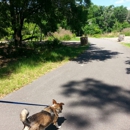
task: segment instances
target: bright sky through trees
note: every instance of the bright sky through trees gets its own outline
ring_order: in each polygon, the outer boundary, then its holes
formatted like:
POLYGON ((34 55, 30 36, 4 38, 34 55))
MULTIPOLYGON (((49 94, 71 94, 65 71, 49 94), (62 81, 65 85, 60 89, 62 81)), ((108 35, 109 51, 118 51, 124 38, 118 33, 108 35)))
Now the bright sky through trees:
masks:
POLYGON ((109 6, 110 5, 119 6, 124 5, 122 6, 128 7, 126 8, 130 10, 130 0, 91 0, 93 4, 94 3, 96 5, 109 6))

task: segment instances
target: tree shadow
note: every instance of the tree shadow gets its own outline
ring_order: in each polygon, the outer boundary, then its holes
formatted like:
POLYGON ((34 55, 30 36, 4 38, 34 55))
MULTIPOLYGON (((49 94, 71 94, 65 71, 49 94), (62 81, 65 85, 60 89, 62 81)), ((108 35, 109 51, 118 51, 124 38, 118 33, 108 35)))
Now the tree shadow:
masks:
POLYGON ((84 64, 88 62, 90 62, 94 60, 100 61, 104 61, 115 57, 116 55, 121 54, 123 54, 115 51, 108 50, 104 50, 104 48, 95 47, 95 44, 91 44, 88 50, 86 51, 84 52, 86 53, 81 54, 77 59, 73 60, 77 62, 80 64, 84 63, 84 64))
MULTIPOLYGON (((38 104, 32 103, 22 102, 18 102, 10 101, 0 100, 0 103, 10 104, 17 105, 23 105, 36 106, 43 106, 48 107, 49 105, 38 104)), ((62 125, 66 119, 63 117, 58 117, 58 121, 57 121, 59 126, 63 126, 62 125)), ((45 129, 47 130, 57 130, 57 129, 52 123, 50 126, 45 129)))
MULTIPOLYGON (((66 101, 68 97, 69 98, 77 97, 77 100, 72 101, 74 102, 69 102, 68 106, 72 109, 72 110, 76 108, 78 110, 79 107, 83 109, 80 110, 86 111, 85 113, 87 113, 88 108, 89 109, 96 109, 100 114, 100 118, 97 120, 106 120, 112 116, 113 115, 119 112, 128 113, 130 113, 130 91, 124 89, 119 86, 114 86, 104 83, 101 81, 95 79, 89 78, 87 78, 81 81, 71 81, 68 83, 62 86, 64 90, 62 93, 66 98, 66 101)), ((73 116, 71 116, 71 112, 66 115, 67 120, 71 121, 78 126, 83 127, 85 126, 86 127, 92 123, 91 118, 90 120, 87 116, 85 120, 81 115, 79 115, 75 112, 73 116)))
MULTIPOLYGON (((53 49, 54 53, 48 53, 51 52, 51 51, 43 53, 45 49, 45 48, 49 48, 44 46, 47 44, 36 44, 35 47, 36 45, 35 49, 26 48, 26 47, 20 49, 19 51, 14 49, 12 47, 12 52, 9 52, 7 50, 11 51, 10 50, 10 47, 8 50, 7 47, 6 48, 6 52, 5 54, 4 50, 2 47, 0 50, 0 68, 1 66, 0 73, 0 78, 8 78, 14 72, 18 72, 22 65, 24 66, 31 67, 37 66, 40 63, 44 61, 45 62, 51 61, 54 62, 61 61, 65 58, 68 57, 71 59, 77 54, 79 53, 78 47, 76 46, 79 46, 79 42, 70 42, 66 44, 73 45, 68 48, 68 49, 64 50, 65 46, 63 45, 59 47, 58 45, 58 48, 62 47, 60 51, 56 50, 58 49, 53 49), (20 55, 17 54, 17 51, 20 53, 20 55), (54 54, 55 52, 57 55, 56 57, 54 54), (73 51, 74 49, 75 46, 75 51, 73 51), (42 50, 39 52, 37 51, 42 50), (5 56, 7 55, 7 57, 5 56), (11 56, 10 54, 11 53, 11 56)), ((118 52, 113 52, 109 50, 103 50, 103 48, 99 48, 94 46, 94 44, 91 44, 89 49, 88 49, 81 55, 76 59, 73 60, 76 61, 79 63, 86 63, 91 61, 94 60, 104 61, 105 60, 110 59, 119 54, 118 52)), ((49 46, 53 45, 52 43, 50 44, 47 45, 49 46)))
MULTIPOLYGON (((130 68, 126 68, 126 73, 129 74, 130 74, 130 68)), ((127 60, 125 63, 129 65, 130 65, 130 60, 127 60)))
POLYGON ((39 64, 44 63, 51 62, 49 61, 56 63, 54 62, 64 61, 62 60, 67 58, 71 59, 76 56, 79 55, 80 49, 82 50, 83 49, 84 51, 84 48, 87 49, 87 46, 79 46, 79 43, 77 42, 70 42, 68 43, 72 46, 64 45, 59 41, 54 40, 56 41, 54 41, 46 41, 46 43, 41 43, 37 42, 32 44, 30 43, 24 47, 15 48, 14 46, 9 46, 8 43, 6 43, 0 44, 0 78, 3 79, 8 78, 10 77, 12 73, 16 72, 16 73, 24 66, 28 68, 34 68, 34 67, 39 65, 39 64), (32 47, 29 46, 33 45, 32 46, 32 47))
POLYGON ((78 41, 63 41, 62 43, 63 45, 72 46, 76 46, 80 45, 80 42, 78 41))
MULTIPOLYGON (((58 125, 62 127, 62 122, 63 124, 66 119, 63 117, 59 117, 58 120, 58 125)), ((45 129, 47 130, 57 130, 56 126, 55 126, 52 124, 45 129)))
POLYGON ((126 68, 127 74, 130 74, 130 68, 126 68))

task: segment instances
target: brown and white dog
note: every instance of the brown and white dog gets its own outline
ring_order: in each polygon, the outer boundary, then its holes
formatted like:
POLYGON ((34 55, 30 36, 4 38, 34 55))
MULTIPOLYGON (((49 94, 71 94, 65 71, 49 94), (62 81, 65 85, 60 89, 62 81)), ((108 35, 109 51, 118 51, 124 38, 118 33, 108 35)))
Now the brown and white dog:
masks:
POLYGON ((45 128, 46 128, 51 124, 53 123, 57 128, 59 128, 62 126, 58 126, 57 119, 58 121, 58 114, 62 112, 63 107, 64 103, 57 103, 53 98, 53 103, 52 105, 45 108, 40 112, 28 117, 29 113, 27 109, 23 109, 20 114, 20 118, 24 125, 24 126, 23 130, 45 130, 45 128))

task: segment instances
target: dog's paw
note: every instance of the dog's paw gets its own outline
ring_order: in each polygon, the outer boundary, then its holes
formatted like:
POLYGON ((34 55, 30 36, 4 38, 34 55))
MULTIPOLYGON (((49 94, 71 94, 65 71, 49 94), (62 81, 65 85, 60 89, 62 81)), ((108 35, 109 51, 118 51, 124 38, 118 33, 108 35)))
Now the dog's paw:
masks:
POLYGON ((57 122, 53 125, 57 126, 55 127, 59 129, 62 127, 60 126, 59 126, 57 122))
POLYGON ((55 123, 56 128, 60 129, 62 127, 60 126, 56 123, 56 125, 55 123))
POLYGON ((58 129, 62 128, 60 127, 62 126, 57 126, 58 129))

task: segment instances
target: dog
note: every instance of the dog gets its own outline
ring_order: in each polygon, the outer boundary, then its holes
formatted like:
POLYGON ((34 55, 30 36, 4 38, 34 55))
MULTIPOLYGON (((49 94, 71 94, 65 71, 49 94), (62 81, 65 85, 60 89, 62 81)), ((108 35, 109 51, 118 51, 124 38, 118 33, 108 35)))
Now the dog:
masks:
POLYGON ((61 113, 63 108, 64 103, 57 103, 57 101, 53 99, 52 101, 53 103, 52 105, 45 108, 40 112, 28 117, 29 113, 30 112, 26 109, 23 109, 20 114, 20 118, 23 123, 24 127, 23 130, 45 130, 45 128, 46 128, 51 124, 53 124, 59 129, 61 126, 58 125, 58 121, 57 123, 59 113, 61 113))

